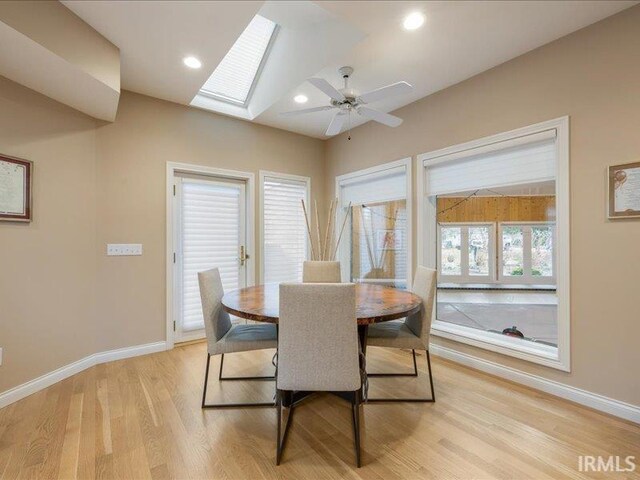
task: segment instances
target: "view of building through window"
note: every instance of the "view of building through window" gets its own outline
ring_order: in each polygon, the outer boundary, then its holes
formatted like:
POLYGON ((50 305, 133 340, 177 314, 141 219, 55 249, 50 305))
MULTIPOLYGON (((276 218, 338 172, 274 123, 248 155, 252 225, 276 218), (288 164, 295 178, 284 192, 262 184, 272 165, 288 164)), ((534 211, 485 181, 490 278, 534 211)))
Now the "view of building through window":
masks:
POLYGON ((499 333, 514 326, 527 340, 557 345, 557 299, 555 289, 555 181, 541 183, 439 195, 436 200, 438 229, 437 256, 439 275, 437 295, 437 318, 441 321, 499 333))

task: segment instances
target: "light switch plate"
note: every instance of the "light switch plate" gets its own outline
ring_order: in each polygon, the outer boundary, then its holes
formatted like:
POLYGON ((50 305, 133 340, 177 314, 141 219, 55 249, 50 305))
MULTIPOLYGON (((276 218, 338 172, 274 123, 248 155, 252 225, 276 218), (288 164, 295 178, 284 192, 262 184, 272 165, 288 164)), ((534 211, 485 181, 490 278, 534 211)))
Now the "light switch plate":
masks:
POLYGON ((142 255, 142 244, 107 244, 107 256, 137 256, 142 255))

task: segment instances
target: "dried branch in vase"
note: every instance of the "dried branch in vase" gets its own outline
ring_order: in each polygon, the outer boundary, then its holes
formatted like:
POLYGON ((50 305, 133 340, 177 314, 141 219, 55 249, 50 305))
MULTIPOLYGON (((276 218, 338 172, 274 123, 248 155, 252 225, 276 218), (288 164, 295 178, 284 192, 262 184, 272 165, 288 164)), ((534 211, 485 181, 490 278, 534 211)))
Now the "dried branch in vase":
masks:
POLYGON ((337 240, 335 239, 336 229, 336 218, 338 203, 337 197, 331 202, 327 219, 327 223, 324 232, 324 242, 322 237, 318 211, 317 202, 314 202, 316 235, 316 245, 314 245, 314 236, 312 232, 309 216, 304 200, 301 201, 311 248, 311 259, 317 261, 330 261, 335 260, 340 242, 349 216, 351 213, 351 203, 349 203, 337 240))

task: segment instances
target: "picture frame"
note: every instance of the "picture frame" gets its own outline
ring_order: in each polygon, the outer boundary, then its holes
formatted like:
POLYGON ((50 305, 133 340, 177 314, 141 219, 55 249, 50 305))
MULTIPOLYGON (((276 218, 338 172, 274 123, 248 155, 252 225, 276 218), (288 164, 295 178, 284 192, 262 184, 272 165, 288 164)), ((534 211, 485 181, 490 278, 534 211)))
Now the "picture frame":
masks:
POLYGON ((640 218, 640 162, 608 166, 607 170, 607 199, 608 203, 607 212, 608 219, 634 218, 640 218))
POLYGON ((31 222, 33 209, 32 202, 33 162, 26 160, 4 155, 0 155, 0 221, 17 222, 31 222))

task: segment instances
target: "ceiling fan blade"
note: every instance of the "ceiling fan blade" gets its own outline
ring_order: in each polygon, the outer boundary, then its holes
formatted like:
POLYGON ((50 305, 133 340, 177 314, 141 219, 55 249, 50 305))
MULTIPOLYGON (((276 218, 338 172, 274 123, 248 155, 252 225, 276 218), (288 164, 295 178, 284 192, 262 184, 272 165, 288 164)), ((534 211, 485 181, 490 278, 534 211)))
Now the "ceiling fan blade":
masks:
POLYGON ((332 136, 338 134, 341 130, 343 125, 347 118, 348 114, 346 112, 338 111, 335 115, 331 121, 326 131, 326 136, 332 136))
POLYGON ((285 112, 281 112, 279 115, 287 117, 295 116, 303 114, 329 110, 336 108, 337 107, 329 106, 323 106, 321 107, 316 107, 304 109, 285 112))
POLYGON ((384 99, 395 95, 406 94, 412 92, 413 88, 409 83, 402 81, 362 94, 358 98, 358 102, 370 103, 384 99))
POLYGON ((396 127, 403 123, 403 119, 386 113, 363 106, 357 107, 357 112, 362 116, 366 118, 370 119, 383 124, 390 127, 396 127))
POLYGON ((322 78, 317 78, 309 78, 308 81, 317 88, 334 100, 341 102, 347 100, 342 93, 335 88, 328 82, 322 78))

